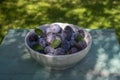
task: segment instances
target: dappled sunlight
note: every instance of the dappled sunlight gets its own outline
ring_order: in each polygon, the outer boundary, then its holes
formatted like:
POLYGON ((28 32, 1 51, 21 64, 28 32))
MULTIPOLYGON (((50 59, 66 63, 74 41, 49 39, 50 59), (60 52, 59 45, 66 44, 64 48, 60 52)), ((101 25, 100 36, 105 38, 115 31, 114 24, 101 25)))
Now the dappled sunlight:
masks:
POLYGON ((81 18, 85 17, 80 14, 82 14, 87 10, 85 8, 81 8, 80 10, 80 8, 76 8, 76 9, 71 10, 67 12, 66 16, 68 17, 72 16, 70 15, 77 16, 78 14, 78 18, 80 18, 83 17, 81 18), (73 14, 73 12, 74 12, 74 13, 73 14))
POLYGON ((27 53, 21 56, 23 60, 24 59, 25 60, 26 59, 30 59, 31 58, 30 54, 27 53))
MULTIPOLYGON (((116 52, 119 51, 120 48, 115 45, 114 44, 113 48, 116 52)), ((114 54, 114 53, 113 52, 113 54, 114 54)))
POLYGON ((119 65, 120 61, 120 56, 116 55, 114 55, 118 57, 110 58, 108 57, 109 55, 103 52, 100 52, 98 55, 98 57, 96 61, 97 64, 95 65, 94 69, 89 71, 86 75, 86 79, 89 80, 93 80, 93 79, 97 80, 101 79, 114 80, 119 80, 117 79, 116 78, 115 76, 120 76, 120 72, 119 74, 120 69, 119 65), (112 76, 110 75, 113 75, 114 73, 113 79, 111 79, 112 76))
MULTIPOLYGON (((118 42, 118 40, 120 41, 120 8, 120 1, 116 0, 108 0, 102 1, 94 0, 96 1, 82 0, 72 0, 74 1, 66 0, 47 0, 35 1, 29 0, 31 1, 18 0, 14 2, 3 0, 1 1, 0 2, 0 9, 1 13, 0 18, 0 42, 2 42, 0 46, 0 74, 8 75, 9 74, 8 78, 13 79, 17 79, 19 78, 21 80, 26 78, 30 80, 30 79, 34 79, 36 80, 40 79, 47 80, 45 79, 57 80, 61 80, 65 79, 74 80, 78 79, 85 80, 119 80, 120 78, 120 66, 119 68, 120 60, 120 46, 118 42), (84 59, 82 59, 79 63, 72 67, 68 69, 60 71, 57 71, 47 67, 42 66, 31 57, 28 51, 25 46, 24 42, 24 38, 28 30, 24 30, 22 29, 21 28, 27 29, 29 28, 33 28, 40 25, 48 23, 52 23, 53 22, 62 22, 74 24, 80 26, 84 28, 92 28, 93 30, 88 29, 88 30, 92 36, 93 42, 91 48, 89 52, 84 59), (119 37, 117 41, 115 37, 119 37), (16 29, 16 30, 10 30, 8 29, 16 29), (5 35, 7 32, 7 30, 9 34, 5 35), (17 30, 18 28, 22 30, 17 30), (3 38, 3 42, 2 41, 3 38)), ((48 61, 53 61, 51 57, 48 61)), ((3 79, 7 78, 5 75, 3 79)))
POLYGON ((115 55, 108 63, 109 67, 108 69, 111 73, 115 73, 120 75, 119 70, 120 72, 120 65, 119 67, 120 61, 120 56, 119 55, 115 55))
MULTIPOLYGON (((84 59, 83 59, 78 63, 70 68, 69 68, 65 70, 53 70, 52 68, 44 66, 42 66, 36 61, 31 57, 26 47, 25 48, 24 40, 25 36, 28 31, 29 30, 22 30, 18 29, 20 30, 10 30, 4 40, 0 48, 1 53, 0 54, 0 64, 2 64, 0 69, 0 73, 8 74, 12 74, 11 76, 14 74, 22 75, 26 74, 30 76, 29 78, 36 79, 49 79, 56 80, 69 79, 76 80, 74 79, 91 80, 104 80, 102 79, 111 80, 118 80, 120 76, 119 70, 120 72, 120 67, 118 66, 120 62, 120 54, 118 41, 116 40, 116 36, 113 29, 105 30, 107 29, 95 29, 91 30, 87 29, 87 31, 89 31, 92 36, 92 44, 91 48, 89 52, 84 59), (9 55, 8 53, 9 51, 9 55), (8 36, 9 35, 11 36, 8 36), (11 41, 13 42, 10 42, 11 41), (7 50, 4 50, 5 49, 7 50), (11 64, 8 64, 9 63, 11 64)), ((44 59, 44 61, 47 60, 51 62, 55 63, 56 60, 53 61, 53 58, 45 59, 44 57, 36 56, 36 55, 34 56, 40 59, 38 60, 44 59)), ((59 66, 59 63, 58 64, 59 66)))
POLYGON ((12 43, 16 41, 15 39, 12 39, 5 43, 5 45, 6 45, 10 43, 12 43))
MULTIPOLYGON (((11 31, 10 29, 7 35, 8 36, 5 36, 4 40, 1 45, 4 44, 4 45, 8 45, 12 44, 13 45, 17 45, 18 47, 23 45, 21 44, 19 45, 15 44, 20 42, 16 42, 17 39, 21 39, 21 37, 23 37, 26 35, 27 30, 23 30, 23 34, 19 33, 19 32, 19 29, 17 30, 18 29, 14 30, 11 29, 11 31), (17 32, 18 32, 17 34, 16 32, 17 32), (22 36, 20 37, 18 36, 22 36), (12 35, 11 36, 11 34, 12 34, 12 35), (13 34, 14 34, 14 35, 13 36, 13 34), (11 38, 11 39, 10 40, 10 38, 11 38)), ((23 40, 24 40, 25 39, 23 39, 23 40)))
POLYGON ((50 74, 50 70, 49 72, 43 70, 41 71, 42 70, 37 70, 34 74, 33 76, 33 80, 37 80, 45 78, 43 79, 49 79, 50 74))
MULTIPOLYGON (((120 55, 119 45, 117 41, 115 43, 116 37, 116 36, 113 32, 112 34, 113 30, 109 30, 105 32, 105 30, 101 30, 103 31, 98 31, 93 33, 97 33, 94 37, 93 35, 93 40, 94 40, 93 44, 98 45, 99 45, 97 51, 96 56, 97 56, 96 60, 96 64, 95 64, 93 69, 89 70, 86 74, 86 80, 104 80, 102 79, 111 80, 116 80, 120 79, 118 78, 120 75, 120 71, 119 73, 120 69, 119 65, 120 61, 120 57, 119 53, 120 55), (111 32, 112 33, 107 33, 107 32, 111 32), (103 39, 98 39, 101 38, 103 39), (105 36, 102 36, 103 35, 105 36)), ((92 32, 91 34, 93 34, 92 32)))
POLYGON ((0 8, 1 12, 0 19, 1 26, 0 33, 0 43, 7 32, 7 30, 14 28, 14 29, 23 28, 33 28, 40 25, 48 23, 57 22, 65 22, 81 26, 81 27, 86 28, 98 29, 105 28, 105 29, 114 28, 116 31, 119 41, 120 41, 120 31, 119 33, 120 26, 120 22, 119 24, 120 18, 120 11, 119 13, 120 5, 120 1, 114 0, 97 1, 97 0, 90 2, 92 1, 82 0, 76 0, 72 1, 66 0, 67 1, 61 0, 59 1, 55 0, 45 1, 47 0, 42 0, 38 1, 34 0, 35 1, 29 0, 31 1, 18 0, 14 2, 8 1, 4 1, 4 0, 0 2, 0 8))
POLYGON ((100 70, 104 68, 106 65, 107 64, 105 64, 108 58, 108 56, 109 55, 105 54, 104 48, 103 50, 102 48, 98 50, 97 58, 96 63, 99 63, 95 65, 95 71, 100 72, 100 70))

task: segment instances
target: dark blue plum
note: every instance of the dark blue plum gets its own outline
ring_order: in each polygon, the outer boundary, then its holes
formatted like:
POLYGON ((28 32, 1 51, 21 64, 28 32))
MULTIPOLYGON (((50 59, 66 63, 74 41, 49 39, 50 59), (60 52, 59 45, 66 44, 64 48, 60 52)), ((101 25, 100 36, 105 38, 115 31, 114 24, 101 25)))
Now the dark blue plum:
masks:
POLYGON ((76 47, 72 47, 69 52, 71 53, 69 54, 72 54, 78 52, 78 49, 76 47))
POLYGON ((47 34, 51 33, 51 28, 49 27, 45 29, 47 30, 45 31, 46 33, 47 34))
POLYGON ((85 37, 85 33, 83 29, 79 29, 78 32, 78 34, 82 36, 84 38, 85 37))
POLYGON ((45 46, 44 52, 47 54, 54 54, 55 50, 56 49, 49 47, 51 46, 47 46, 46 48, 45 46))
POLYGON ((38 41, 38 37, 36 33, 34 32, 30 32, 29 36, 28 37, 28 38, 30 42, 37 41, 38 41))
POLYGON ((70 39, 70 44, 71 46, 75 46, 77 43, 73 38, 71 41, 70 39))
POLYGON ((47 43, 45 39, 45 38, 39 38, 39 44, 43 46, 44 47, 48 46, 47 45, 47 43))
POLYGON ((79 50, 82 50, 86 48, 87 46, 87 44, 85 40, 84 40, 80 42, 76 45, 79 50))
POLYGON ((74 40, 76 36, 76 34, 77 33, 73 32, 71 38, 71 40, 74 40))
POLYGON ((63 32, 64 32, 65 38, 66 40, 70 41, 73 33, 74 32, 72 28, 70 26, 66 26, 63 32))
POLYGON ((65 50, 62 48, 59 48, 55 49, 54 55, 65 55, 65 50))
POLYGON ((63 41, 62 42, 61 47, 67 52, 70 48, 70 42, 66 40, 65 40, 63 41))
POLYGON ((65 32, 63 30, 60 35, 62 40, 65 40, 66 37, 68 35, 64 33, 65 32))
POLYGON ((49 33, 48 35, 47 33, 46 40, 49 45, 55 38, 55 35, 53 33, 49 33))
POLYGON ((51 24, 50 27, 52 33, 57 33, 61 32, 62 28, 57 24, 51 24))

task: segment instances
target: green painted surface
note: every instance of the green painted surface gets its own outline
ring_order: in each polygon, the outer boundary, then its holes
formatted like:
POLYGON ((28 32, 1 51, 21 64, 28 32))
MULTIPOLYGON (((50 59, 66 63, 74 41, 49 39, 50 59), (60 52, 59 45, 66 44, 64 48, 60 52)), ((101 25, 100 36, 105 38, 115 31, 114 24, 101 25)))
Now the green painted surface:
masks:
POLYGON ((77 25, 84 28, 97 29, 115 29, 119 42, 120 44, 120 0, 91 0, 93 1, 89 0, 28 0, 0 0, 0 44, 6 33, 9 29, 22 29, 26 28, 27 29, 34 28, 41 25, 50 23, 59 22, 69 23, 72 24, 77 25))
POLYGON ((59 71, 58 71, 47 69, 40 65, 35 60, 31 58, 25 46, 24 42, 24 38, 28 30, 25 30, 19 29, 17 30, 9 30, 2 43, 0 46, 0 80, 120 80, 120 65, 119 67, 120 59, 120 50, 118 42, 116 38, 115 31, 111 29, 99 29, 89 30, 92 36, 93 40, 92 46, 87 56, 81 61, 78 64, 71 68, 65 70, 59 71))

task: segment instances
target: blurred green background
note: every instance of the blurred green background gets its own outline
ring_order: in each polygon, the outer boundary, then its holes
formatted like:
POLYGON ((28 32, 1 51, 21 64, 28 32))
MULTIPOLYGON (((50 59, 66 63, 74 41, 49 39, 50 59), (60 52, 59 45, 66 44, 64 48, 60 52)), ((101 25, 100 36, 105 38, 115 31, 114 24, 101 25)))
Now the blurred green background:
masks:
POLYGON ((119 41, 120 43, 120 4, 120 0, 37 0, 0 0, 0 42, 1 44, 2 40, 9 29, 20 29, 20 28, 24 29, 33 28, 43 24, 55 22, 64 22, 78 25, 84 28, 98 29, 104 29, 102 28, 108 29, 110 28, 115 29, 119 41))

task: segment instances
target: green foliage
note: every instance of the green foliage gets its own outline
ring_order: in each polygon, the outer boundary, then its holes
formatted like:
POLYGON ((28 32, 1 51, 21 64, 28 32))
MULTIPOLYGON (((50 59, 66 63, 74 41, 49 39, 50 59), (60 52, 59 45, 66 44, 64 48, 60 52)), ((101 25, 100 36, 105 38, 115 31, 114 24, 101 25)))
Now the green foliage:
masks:
POLYGON ((79 35, 74 39, 78 42, 80 42, 84 40, 84 38, 80 35, 79 35))
POLYGON ((41 31, 40 29, 36 27, 35 30, 36 33, 39 37, 42 33, 42 29, 41 31))
POLYGON ((50 45, 53 49, 54 48, 58 47, 61 43, 61 41, 56 39, 55 40, 54 39, 50 45))
POLYGON ((32 49, 38 51, 44 50, 44 49, 41 45, 37 44, 36 44, 32 46, 32 49))
POLYGON ((117 30, 120 30, 120 8, 120 1, 118 0, 96 0, 57 0, 28 0, 30 1, 22 0, 3 0, 1 1, 0 2, 0 42, 1 42, 6 33, 9 29, 29 28, 33 28, 43 24, 55 22, 65 22, 78 25, 83 27, 86 28, 93 28, 91 29, 98 28, 104 28, 106 29, 111 28, 115 29, 120 43, 120 32, 117 30))

